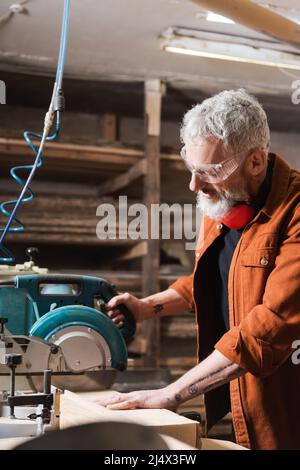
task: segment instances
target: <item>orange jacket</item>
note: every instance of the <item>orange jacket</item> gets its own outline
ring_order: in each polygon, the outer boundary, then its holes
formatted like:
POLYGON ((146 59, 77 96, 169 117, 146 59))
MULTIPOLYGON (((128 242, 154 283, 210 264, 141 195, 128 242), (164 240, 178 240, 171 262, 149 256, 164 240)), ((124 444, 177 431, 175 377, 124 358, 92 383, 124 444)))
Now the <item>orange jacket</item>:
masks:
MULTIPOLYGON (((293 341, 300 340, 300 174, 277 155, 269 154, 274 163, 271 189, 265 204, 256 216, 245 228, 233 256, 230 268, 228 285, 230 330, 221 337, 216 337, 215 328, 216 313, 210 308, 209 277, 204 255, 222 231, 222 224, 205 217, 202 224, 195 252, 196 259, 194 273, 177 281, 171 285, 191 306, 195 306, 198 326, 198 356, 200 362, 215 349, 247 371, 243 376, 230 382, 230 397, 233 422, 237 441, 240 445, 254 449, 300 449, 300 366, 293 364, 291 357, 293 341)), ((222 416, 222 397, 216 388, 205 395, 205 399, 208 429, 222 416)), ((209 272, 213 274, 215 268, 211 265, 209 272)))

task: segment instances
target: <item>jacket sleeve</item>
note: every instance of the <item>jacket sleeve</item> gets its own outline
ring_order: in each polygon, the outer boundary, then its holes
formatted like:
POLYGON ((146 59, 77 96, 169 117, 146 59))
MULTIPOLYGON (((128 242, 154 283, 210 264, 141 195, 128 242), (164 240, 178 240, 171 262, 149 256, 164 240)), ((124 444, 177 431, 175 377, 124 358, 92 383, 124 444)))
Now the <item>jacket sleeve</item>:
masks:
POLYGON ((193 290, 193 274, 190 275, 182 277, 169 286, 169 288, 176 290, 179 295, 184 298, 184 299, 188 304, 191 311, 194 309, 193 290))
POLYGON ((221 337, 214 347, 233 362, 255 375, 262 377, 270 375, 283 363, 288 359, 293 350, 293 342, 300 339, 300 205, 294 211, 284 235, 276 258, 274 267, 268 278, 261 304, 255 306, 247 315, 238 326, 231 329, 221 337))

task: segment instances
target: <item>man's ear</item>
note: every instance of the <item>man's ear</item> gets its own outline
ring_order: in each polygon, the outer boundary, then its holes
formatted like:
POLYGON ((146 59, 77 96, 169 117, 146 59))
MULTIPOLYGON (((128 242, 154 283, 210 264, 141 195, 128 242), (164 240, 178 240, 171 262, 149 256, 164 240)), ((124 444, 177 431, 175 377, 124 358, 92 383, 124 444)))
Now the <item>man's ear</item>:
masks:
POLYGON ((248 173, 249 173, 253 176, 257 176, 263 172, 266 167, 267 163, 267 156, 265 151, 261 149, 257 149, 250 154, 246 162, 246 169, 248 173))

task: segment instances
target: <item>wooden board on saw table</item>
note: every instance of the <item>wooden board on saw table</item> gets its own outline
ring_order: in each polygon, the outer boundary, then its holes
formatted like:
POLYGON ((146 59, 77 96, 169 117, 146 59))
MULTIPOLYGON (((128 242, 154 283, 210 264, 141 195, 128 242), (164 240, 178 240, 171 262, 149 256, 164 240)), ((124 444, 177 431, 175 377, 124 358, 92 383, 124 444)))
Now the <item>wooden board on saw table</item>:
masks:
POLYGON ((109 410, 95 402, 116 392, 111 391, 83 393, 77 394, 67 391, 61 396, 61 412, 60 425, 61 429, 88 423, 106 421, 135 423, 149 427, 161 434, 174 438, 195 448, 201 448, 200 430, 200 426, 198 422, 190 420, 168 410, 162 409, 147 409, 125 410, 121 411, 109 410))

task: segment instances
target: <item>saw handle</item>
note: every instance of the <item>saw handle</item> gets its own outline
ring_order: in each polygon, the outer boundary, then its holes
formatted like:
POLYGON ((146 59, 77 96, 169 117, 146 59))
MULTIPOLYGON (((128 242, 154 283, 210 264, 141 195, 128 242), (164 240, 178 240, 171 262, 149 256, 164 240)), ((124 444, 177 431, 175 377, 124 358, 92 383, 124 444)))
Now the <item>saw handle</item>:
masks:
MULTIPOLYGON (((52 303, 56 303, 58 307, 69 305, 85 305, 94 308, 94 301, 95 297, 99 297, 106 304, 110 299, 118 294, 116 288, 110 283, 103 278, 91 276, 83 276, 64 274, 50 274, 42 275, 32 274, 28 275, 16 276, 14 283, 16 287, 25 289, 32 300, 36 303, 40 317, 50 311, 52 303), (77 292, 73 294, 66 291, 68 285, 77 285, 77 292), (58 285, 58 290, 49 290, 50 285, 58 285), (48 292, 41 292, 40 286, 48 287, 48 292), (65 291, 61 288, 64 287, 65 291)), ((134 316, 125 305, 117 306, 125 318, 124 325, 119 329, 125 341, 128 342, 133 338, 136 330, 136 322, 134 316)))
MULTIPOLYGON (((127 343, 134 337, 136 330, 136 321, 132 313, 123 303, 117 306, 119 310, 124 316, 124 325, 119 329, 124 338, 127 343)), ((113 285, 105 281, 105 282, 102 286, 101 292, 101 296, 104 302, 107 303, 114 297, 119 294, 113 285)))

